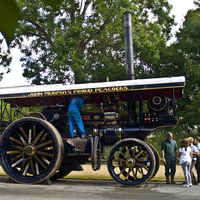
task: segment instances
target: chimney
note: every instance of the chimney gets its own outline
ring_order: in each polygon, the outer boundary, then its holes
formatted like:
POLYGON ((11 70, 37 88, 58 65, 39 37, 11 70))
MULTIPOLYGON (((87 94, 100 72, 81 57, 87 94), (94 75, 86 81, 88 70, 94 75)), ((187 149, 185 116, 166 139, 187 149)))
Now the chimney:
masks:
POLYGON ((132 26, 131 13, 129 12, 125 12, 124 15, 124 29, 125 45, 125 49, 126 65, 126 79, 129 80, 134 80, 134 72, 133 55, 133 49, 132 32, 132 26))

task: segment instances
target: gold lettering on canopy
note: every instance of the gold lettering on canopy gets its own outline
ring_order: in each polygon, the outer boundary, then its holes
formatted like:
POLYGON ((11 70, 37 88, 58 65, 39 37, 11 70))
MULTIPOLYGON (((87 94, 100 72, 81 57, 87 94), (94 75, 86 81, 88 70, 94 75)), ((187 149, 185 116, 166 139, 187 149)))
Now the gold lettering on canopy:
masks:
POLYGON ((26 96, 30 97, 34 97, 49 96, 57 96, 66 95, 81 94, 85 94, 100 93, 117 92, 126 91, 130 91, 134 89, 134 86, 129 86, 131 87, 125 86, 118 87, 120 86, 116 87, 109 87, 99 88, 91 89, 93 88, 85 89, 68 90, 60 91, 44 92, 36 92, 30 93, 26 96))

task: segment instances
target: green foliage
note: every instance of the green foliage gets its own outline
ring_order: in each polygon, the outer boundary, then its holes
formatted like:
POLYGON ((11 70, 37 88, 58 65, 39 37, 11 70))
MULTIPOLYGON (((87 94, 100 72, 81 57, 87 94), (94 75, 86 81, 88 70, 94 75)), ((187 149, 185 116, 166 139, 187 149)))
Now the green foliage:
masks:
MULTIPOLYGON (((0 20, 1 18, 0 25, 0 31, 4 36, 6 40, 8 45, 10 45, 11 41, 15 38, 14 33, 15 35, 15 30, 18 26, 18 21, 22 19, 22 17, 18 3, 17 5, 18 0, 1 0, 0 13, 0 20)), ((56 9, 57 4, 60 4, 62 0, 43 0, 46 4, 51 6, 54 9, 56 9)))
POLYGON ((196 138, 194 137, 199 136, 199 132, 195 130, 187 129, 189 128, 184 126, 184 128, 174 129, 160 129, 154 132, 146 138, 146 142, 147 142, 153 145, 157 150, 160 156, 161 157, 162 157, 161 148, 162 142, 167 139, 166 134, 167 136, 167 132, 172 132, 173 134, 173 141, 174 139, 177 143, 179 149, 181 147, 181 143, 182 139, 189 137, 191 137, 196 138))
POLYGON ((12 46, 20 48, 22 55, 21 62, 24 69, 23 75, 28 79, 32 79, 32 83, 39 84, 48 83, 77 82, 75 83, 90 82, 105 81, 107 76, 112 80, 125 80, 125 61, 124 42, 123 13, 128 11, 132 13, 134 52, 136 74, 136 78, 158 76, 151 72, 156 70, 153 65, 159 66, 161 55, 166 47, 166 42, 170 35, 171 27, 175 20, 169 16, 171 7, 166 0, 136 0, 132 1, 126 0, 105 1, 99 0, 93 1, 89 0, 83 1, 78 1, 64 0, 53 9, 41 0, 17 0, 18 4, 21 10, 23 18, 20 22, 20 27, 16 32, 16 39, 12 46))
POLYGON ((0 30, 1 32, 5 37, 8 44, 9 45, 14 38, 14 34, 15 30, 18 26, 18 20, 22 19, 21 15, 20 10, 15 1, 13 0, 1 0, 0 13, 0 30))
POLYGON ((5 103, 4 101, 0 101, 0 108, 2 108, 2 111, 3 115, 1 115, 1 120, 12 122, 27 115, 32 112, 37 112, 42 113, 42 107, 23 107, 21 112, 20 112, 18 116, 15 117, 14 114, 16 108, 11 108, 9 103, 5 103))
MULTIPOLYGON (((184 89, 184 94, 182 99, 178 100, 178 104, 177 115, 181 117, 179 123, 180 124, 186 124, 190 127, 194 127, 194 125, 199 127, 200 123, 200 112, 198 108, 199 103, 200 92, 199 87, 200 89, 200 84, 199 80, 200 76, 200 59, 199 55, 200 49, 200 7, 196 8, 198 9, 193 10, 189 10, 186 16, 185 15, 185 20, 182 27, 176 35, 177 36, 177 40, 174 44, 170 46, 171 55, 172 55, 170 60, 171 66, 174 66, 173 74, 183 74, 186 78, 186 86, 184 89)), ((173 67, 168 68, 171 70, 173 67)))

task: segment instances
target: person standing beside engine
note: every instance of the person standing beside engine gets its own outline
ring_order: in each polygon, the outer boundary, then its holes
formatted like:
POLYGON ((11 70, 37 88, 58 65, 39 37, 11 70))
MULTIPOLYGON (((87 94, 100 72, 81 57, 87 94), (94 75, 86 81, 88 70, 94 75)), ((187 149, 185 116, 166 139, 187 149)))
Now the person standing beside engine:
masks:
POLYGON ((163 162, 165 166, 165 170, 166 182, 167 184, 171 183, 169 181, 169 177, 171 174, 171 182, 172 184, 176 184, 174 180, 174 178, 176 170, 176 160, 178 160, 178 149, 176 141, 171 138, 173 138, 173 134, 170 132, 168 132, 167 135, 167 140, 163 141, 161 149, 162 151, 162 156, 163 162))

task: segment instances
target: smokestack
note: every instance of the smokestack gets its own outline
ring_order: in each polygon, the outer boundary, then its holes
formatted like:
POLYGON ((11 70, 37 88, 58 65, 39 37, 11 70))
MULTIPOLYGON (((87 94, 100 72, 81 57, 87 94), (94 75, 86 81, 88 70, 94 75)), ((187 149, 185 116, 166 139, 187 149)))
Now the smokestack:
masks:
POLYGON ((132 26, 131 13, 127 12, 125 12, 124 15, 124 30, 125 44, 125 48, 126 64, 126 79, 129 80, 134 80, 134 72, 133 55, 133 49, 132 32, 132 26))

